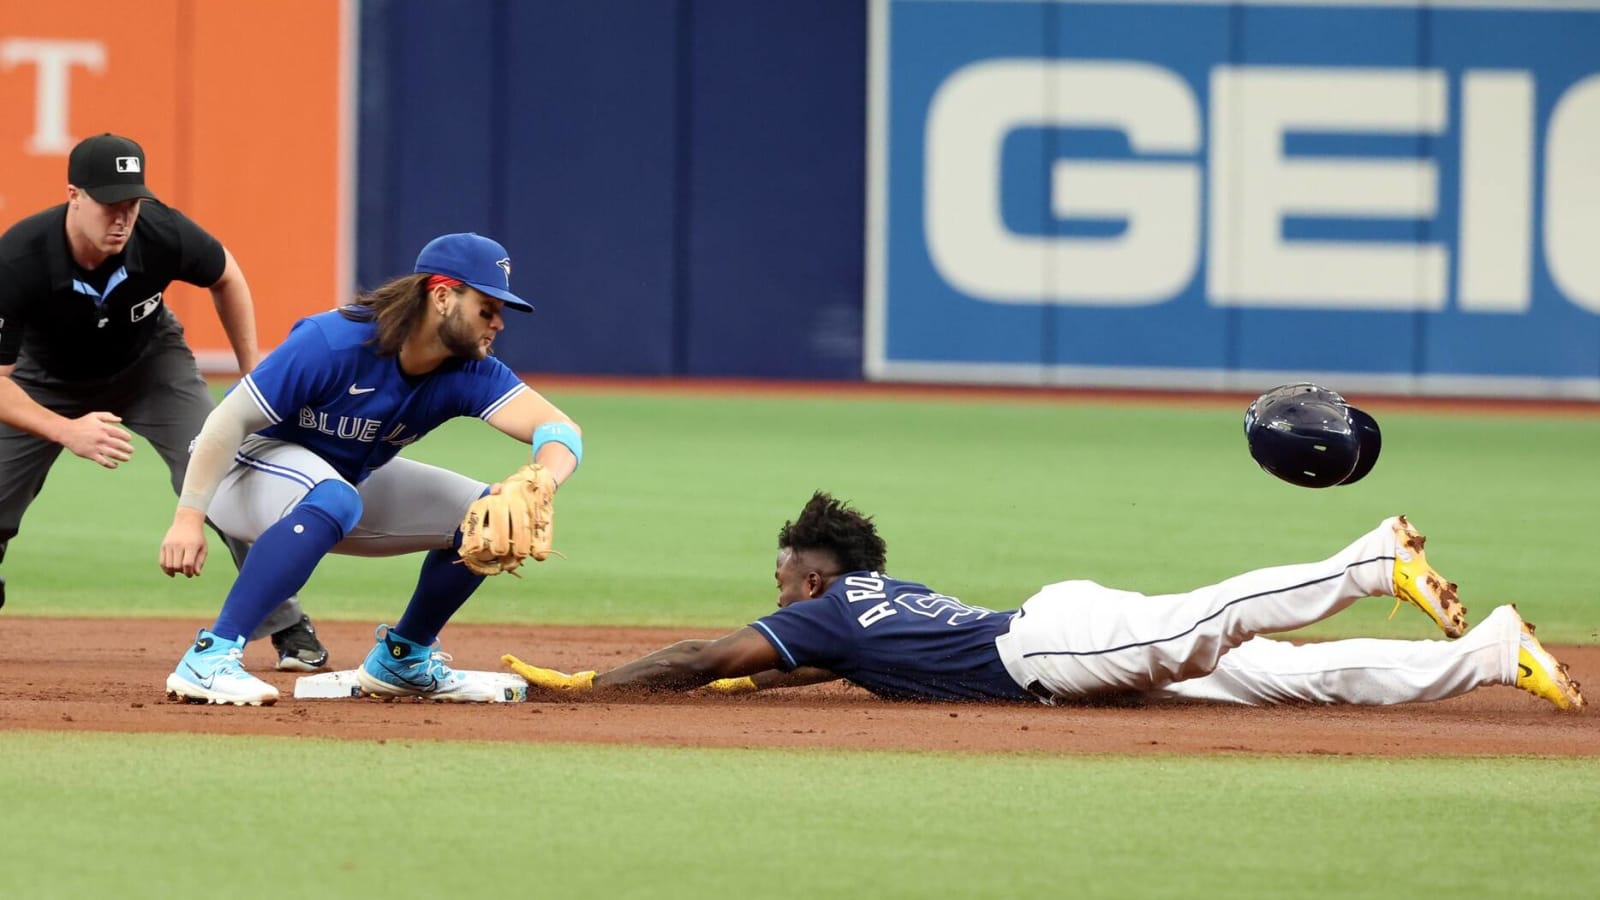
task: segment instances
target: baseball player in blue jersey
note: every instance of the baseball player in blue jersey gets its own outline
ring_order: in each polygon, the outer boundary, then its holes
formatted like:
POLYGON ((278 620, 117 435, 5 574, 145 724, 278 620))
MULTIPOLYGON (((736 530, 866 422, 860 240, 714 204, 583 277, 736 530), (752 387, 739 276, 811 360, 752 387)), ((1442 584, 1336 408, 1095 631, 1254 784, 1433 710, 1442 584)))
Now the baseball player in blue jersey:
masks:
POLYGON ((483 581, 454 554, 464 513, 490 486, 473 478, 397 456, 400 450, 454 416, 473 416, 533 447, 533 455, 558 485, 576 470, 582 455, 581 433, 568 417, 489 354, 507 308, 528 312, 533 306, 510 292, 510 257, 499 243, 475 234, 448 234, 430 241, 416 259, 415 274, 392 280, 347 306, 298 321, 287 338, 221 401, 198 436, 172 525, 161 546, 160 565, 167 574, 199 575, 207 556, 202 524, 208 514, 219 529, 254 545, 213 626, 202 630, 165 683, 169 695, 192 701, 246 705, 272 704, 279 691, 242 669, 243 640, 278 603, 301 588, 326 553, 375 556, 425 553, 415 593, 395 626, 378 626, 377 642, 358 671, 361 686, 373 695, 488 701, 494 693, 445 665, 448 657, 431 649, 441 629, 483 581))
POLYGON ((1148 596, 1076 580, 1046 586, 1017 609, 1000 612, 968 604, 923 585, 884 574, 886 548, 870 518, 820 492, 780 532, 776 572, 779 610, 719 639, 681 642, 604 673, 563 674, 507 656, 503 660, 537 688, 561 695, 693 689, 704 686, 726 692, 800 685, 841 678, 891 699, 1070 702, 1108 695, 1138 695, 1259 705, 1291 702, 1388 704, 1449 698, 1486 684, 1514 684, 1566 710, 1582 708, 1580 688, 1537 640, 1512 606, 1501 606, 1470 631, 1455 589, 1426 562, 1422 536, 1401 516, 1388 519, 1325 561, 1256 570, 1188 593, 1148 596), (1348 640, 1302 645, 1257 636, 1300 628, 1332 615, 1366 596, 1394 596, 1423 610, 1453 641, 1348 640))

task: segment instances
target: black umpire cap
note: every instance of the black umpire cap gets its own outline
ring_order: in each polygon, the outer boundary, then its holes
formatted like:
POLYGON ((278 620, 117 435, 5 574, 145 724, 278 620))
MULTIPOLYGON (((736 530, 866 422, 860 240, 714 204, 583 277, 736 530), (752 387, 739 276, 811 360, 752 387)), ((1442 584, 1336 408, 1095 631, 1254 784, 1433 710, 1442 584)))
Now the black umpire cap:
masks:
POLYGON ((69 157, 68 183, 85 191, 96 201, 103 204, 113 204, 136 198, 155 200, 155 196, 145 185, 145 155, 140 145, 130 139, 107 133, 81 140, 72 150, 69 157))

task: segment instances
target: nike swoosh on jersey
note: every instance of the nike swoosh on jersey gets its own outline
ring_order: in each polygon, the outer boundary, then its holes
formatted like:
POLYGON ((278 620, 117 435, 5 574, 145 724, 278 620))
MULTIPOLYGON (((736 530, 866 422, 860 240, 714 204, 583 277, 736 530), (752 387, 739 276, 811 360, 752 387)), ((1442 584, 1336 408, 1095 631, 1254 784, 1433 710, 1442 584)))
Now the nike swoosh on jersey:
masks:
POLYGON ((352 384, 347 391, 351 395, 359 395, 369 393, 375 391, 376 387, 361 388, 354 384, 352 384))

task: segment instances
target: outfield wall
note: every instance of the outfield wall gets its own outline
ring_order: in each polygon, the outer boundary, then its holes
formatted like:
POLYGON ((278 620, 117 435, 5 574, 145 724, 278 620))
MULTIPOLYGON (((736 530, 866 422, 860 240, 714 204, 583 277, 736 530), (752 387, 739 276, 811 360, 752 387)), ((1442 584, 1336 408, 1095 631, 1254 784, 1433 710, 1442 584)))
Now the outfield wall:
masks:
POLYGON ((1309 376, 1352 390, 1600 397, 1600 178, 1600 13, 1593 4, 1190 3, 975 0, 537 5, 491 2, 442 9, 418 0, 368 0, 363 10, 361 275, 392 271, 432 231, 469 226, 504 236, 517 260, 517 283, 541 306, 532 328, 507 332, 502 354, 519 368, 587 373, 724 375, 1232 389, 1309 376))
POLYGON ((522 370, 642 375, 675 374, 858 379, 861 371, 865 142, 866 9, 860 1, 747 0, 431 3, 426 0, 368 0, 362 5, 359 277, 369 284, 408 264, 427 237, 446 230, 476 230, 500 237, 512 253, 515 288, 538 308, 526 323, 514 318, 496 352, 522 370))
MULTIPOLYGON (((81 0, 67 14, 47 4, 0 3, 0 219, 9 222, 59 197, 69 141, 109 127, 145 140, 155 188, 213 229, 237 253, 256 290, 265 345, 278 341, 292 320, 408 268, 421 243, 440 231, 474 230, 498 236, 512 252, 516 286, 540 308, 500 340, 506 362, 533 372, 1243 389, 1310 376, 1350 391, 1600 398, 1600 52, 1600 0, 1549 2, 925 0, 592 0, 582 3, 397 0, 315 2, 152 0, 129 25, 108 0, 81 0)), ((229 354, 203 292, 175 290, 170 297, 206 362, 225 365, 229 354)))

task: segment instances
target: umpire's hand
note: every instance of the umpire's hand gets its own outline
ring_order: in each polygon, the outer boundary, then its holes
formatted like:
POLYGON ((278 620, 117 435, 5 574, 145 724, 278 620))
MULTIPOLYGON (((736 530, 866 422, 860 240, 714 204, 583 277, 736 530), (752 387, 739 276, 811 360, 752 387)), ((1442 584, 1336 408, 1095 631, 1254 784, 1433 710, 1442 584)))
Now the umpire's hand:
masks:
POLYGON ((119 416, 106 412, 93 412, 69 421, 57 437, 57 442, 78 456, 95 462, 109 469, 115 469, 120 463, 129 461, 134 449, 128 432, 114 424, 122 421, 119 416))

